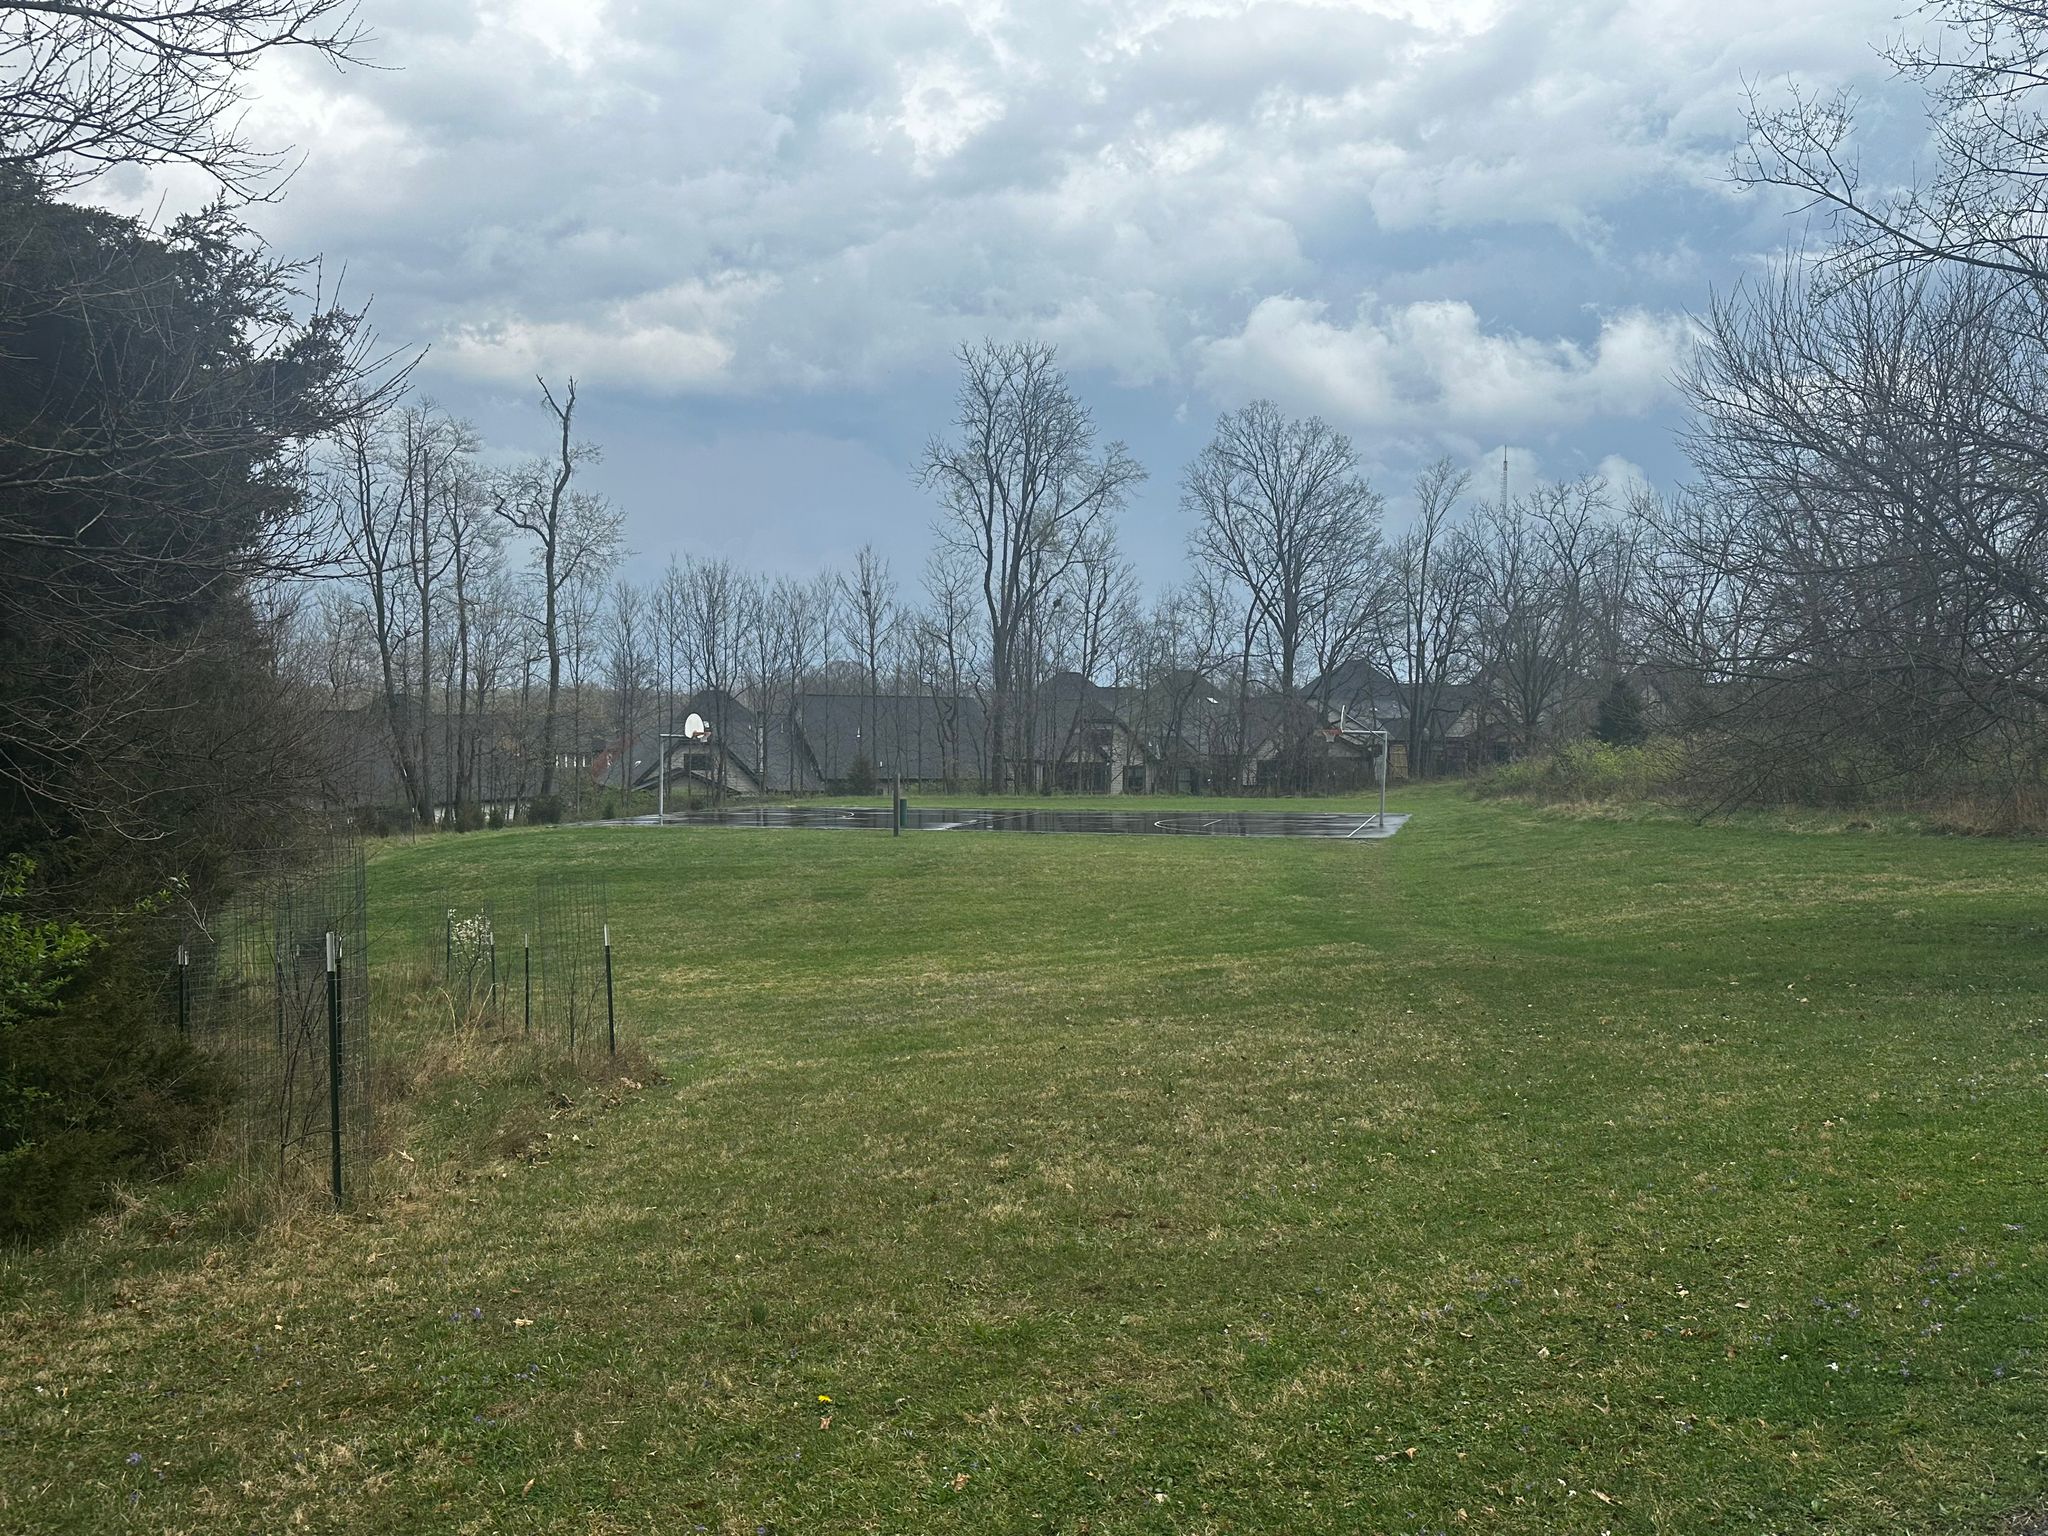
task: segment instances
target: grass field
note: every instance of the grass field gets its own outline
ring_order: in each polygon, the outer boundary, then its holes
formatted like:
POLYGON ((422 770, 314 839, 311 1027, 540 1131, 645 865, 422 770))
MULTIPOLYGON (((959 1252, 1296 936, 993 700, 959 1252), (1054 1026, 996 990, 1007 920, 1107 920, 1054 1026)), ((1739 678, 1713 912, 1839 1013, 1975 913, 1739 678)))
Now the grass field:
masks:
POLYGON ((65 1246, 0 1262, 0 1529, 25 1531, 1160 1532, 1991 1531, 2048 1495, 2048 848, 2026 843, 1572 818, 1433 791, 1397 797, 1416 819, 1389 843, 604 829, 474 834, 379 852, 371 894, 510 884, 577 861, 609 869, 623 1016, 667 1079, 558 1108, 550 1156, 504 1157, 534 1084, 445 1082, 412 1109, 373 1208, 237 1235, 202 1179, 163 1191, 65 1246))

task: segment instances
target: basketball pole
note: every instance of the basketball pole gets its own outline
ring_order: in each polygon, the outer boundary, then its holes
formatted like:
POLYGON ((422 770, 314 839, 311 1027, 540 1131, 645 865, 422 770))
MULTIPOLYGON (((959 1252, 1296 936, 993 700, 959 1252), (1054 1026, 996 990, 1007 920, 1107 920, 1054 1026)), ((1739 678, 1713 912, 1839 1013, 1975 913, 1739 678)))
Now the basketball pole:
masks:
POLYGON ((674 740, 693 740, 684 732, 659 732, 661 746, 658 779, 658 822, 665 825, 666 813, 665 805, 667 768, 669 753, 669 743, 674 740))

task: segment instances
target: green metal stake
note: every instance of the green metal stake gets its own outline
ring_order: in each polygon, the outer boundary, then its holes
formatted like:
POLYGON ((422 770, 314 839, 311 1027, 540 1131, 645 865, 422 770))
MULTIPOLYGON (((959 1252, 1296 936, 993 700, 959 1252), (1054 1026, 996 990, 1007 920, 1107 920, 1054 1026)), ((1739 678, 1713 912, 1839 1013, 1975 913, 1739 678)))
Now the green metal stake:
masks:
POLYGON ((612 1057, 616 1057, 616 1035, 613 980, 612 947, 607 923, 603 930, 609 1052, 612 1057))
POLYGON ((189 1005, 189 953, 187 947, 181 944, 177 951, 178 981, 177 1001, 178 1005, 178 1027, 181 1035, 189 1036, 190 1030, 189 1005))
POLYGON ((523 1028, 526 1035, 531 1036, 531 959, 530 934, 523 934, 522 939, 523 961, 523 1028))
POLYGON ((343 1201, 342 1086, 342 1007, 338 936, 330 930, 326 935, 326 968, 330 1070, 330 1137, 331 1189, 336 1210, 342 1209, 343 1201))

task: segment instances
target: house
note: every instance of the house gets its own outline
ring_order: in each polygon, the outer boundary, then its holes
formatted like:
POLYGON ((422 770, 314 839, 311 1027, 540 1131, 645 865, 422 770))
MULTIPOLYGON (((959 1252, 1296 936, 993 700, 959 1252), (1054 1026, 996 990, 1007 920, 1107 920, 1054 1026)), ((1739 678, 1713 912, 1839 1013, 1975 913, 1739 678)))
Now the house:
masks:
POLYGON ((1319 709, 1318 729, 1330 742, 1342 745, 1347 756, 1377 751, 1377 733, 1386 732, 1389 777, 1404 778, 1411 772, 1408 757, 1409 711, 1404 686, 1384 669, 1361 657, 1338 663, 1309 684, 1305 694, 1319 709))
POLYGON ((1118 795, 1145 791, 1151 758, 1131 719, 1136 690, 1107 688, 1069 670, 1046 679, 1035 692, 1027 722, 1027 748, 1034 787, 1072 793, 1118 795))

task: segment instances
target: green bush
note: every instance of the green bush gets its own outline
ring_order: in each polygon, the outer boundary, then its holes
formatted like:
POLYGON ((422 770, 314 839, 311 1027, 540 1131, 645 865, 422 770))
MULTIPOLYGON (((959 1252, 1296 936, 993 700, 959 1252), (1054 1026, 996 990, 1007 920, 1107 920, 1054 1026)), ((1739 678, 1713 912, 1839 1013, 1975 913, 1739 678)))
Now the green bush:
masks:
POLYGON ((96 1211, 119 1181, 167 1172, 191 1154, 217 1123, 230 1095, 226 1076, 180 1037, 165 1015, 140 931, 95 935, 76 923, 33 919, 22 909, 32 864, 17 857, 0 870, 0 1239, 36 1241, 96 1211))
POLYGON ((877 779, 874 765, 864 754, 854 759, 842 784, 843 792, 850 795, 865 796, 874 794, 877 789, 877 779))
POLYGON ((1647 740, 1649 734, 1641 700, 1633 687, 1624 679, 1616 678, 1597 706, 1595 734, 1599 741, 1611 746, 1626 747, 1638 746, 1647 740))
POLYGON ((352 818, 355 826, 364 836, 374 838, 404 835, 413 827, 413 820, 410 809, 402 806, 367 806, 358 810, 352 818))
POLYGON ((528 804, 526 818, 530 823, 538 825, 554 825, 562 822, 563 808, 560 797, 555 795, 540 795, 533 798, 528 804))
POLYGON ((1496 796, 1552 801, 1647 801, 1671 796, 1679 790, 1688 764, 1684 743, 1671 738, 1656 738, 1637 746, 1618 746, 1595 740, 1573 742, 1547 755, 1526 759, 1497 768, 1480 781, 1481 792, 1496 796))

